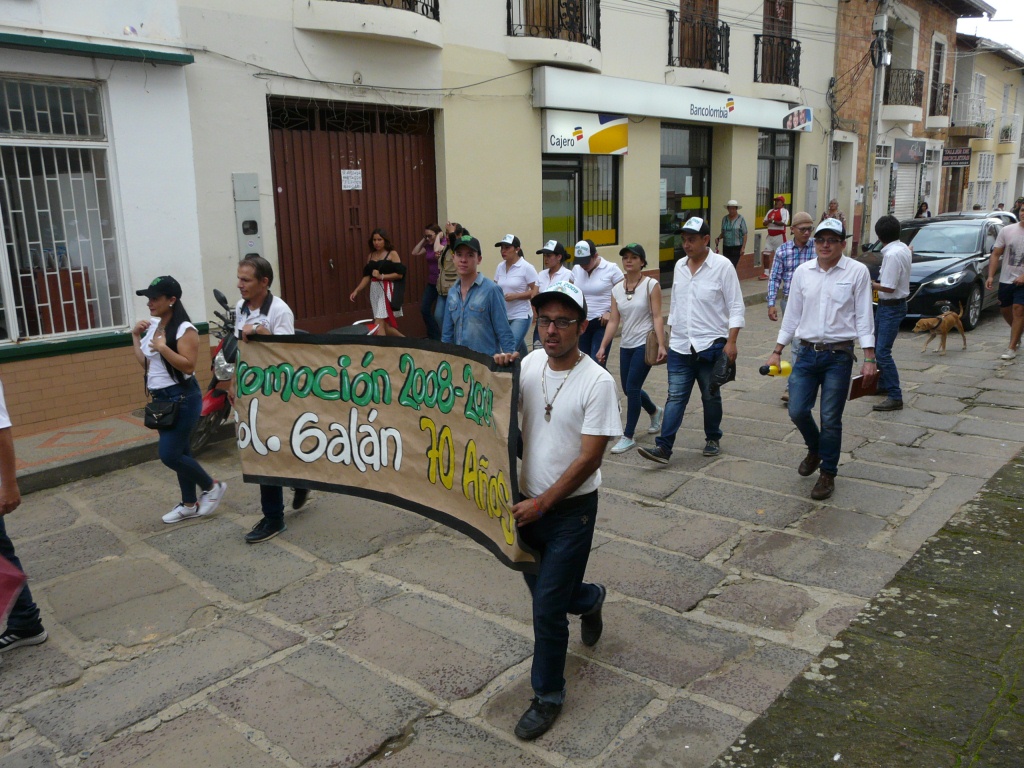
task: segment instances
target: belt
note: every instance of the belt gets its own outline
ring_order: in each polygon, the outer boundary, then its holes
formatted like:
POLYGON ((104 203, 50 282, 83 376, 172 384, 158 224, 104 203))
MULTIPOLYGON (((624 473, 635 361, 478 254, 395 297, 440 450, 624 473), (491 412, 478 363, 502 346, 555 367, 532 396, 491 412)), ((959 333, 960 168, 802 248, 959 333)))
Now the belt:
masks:
POLYGON ((900 298, 898 299, 879 299, 877 303, 880 306, 896 306, 907 302, 907 298, 900 298))
POLYGON ((854 348, 854 341, 852 340, 828 343, 822 342, 812 342, 801 339, 801 345, 806 348, 810 348, 817 352, 828 351, 852 351, 854 348))

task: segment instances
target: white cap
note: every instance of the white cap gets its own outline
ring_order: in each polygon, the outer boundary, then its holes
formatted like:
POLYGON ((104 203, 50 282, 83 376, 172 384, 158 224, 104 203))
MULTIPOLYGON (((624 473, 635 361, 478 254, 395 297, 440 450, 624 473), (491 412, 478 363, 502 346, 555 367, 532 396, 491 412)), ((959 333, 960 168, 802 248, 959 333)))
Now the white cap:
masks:
POLYGON ((813 233, 817 236, 820 232, 825 231, 831 232, 845 239, 847 236, 844 225, 839 219, 833 218, 827 218, 818 225, 813 233))
POLYGON ((534 296, 531 302, 534 306, 538 306, 552 297, 548 294, 557 294, 570 300, 585 314, 587 313, 587 306, 585 296, 579 287, 568 281, 560 281, 551 284, 541 292, 534 296))
POLYGON ((575 260, 584 260, 592 258, 595 254, 592 250, 590 243, 586 240, 581 240, 576 243, 574 249, 575 260))
POLYGON ((506 234, 499 242, 494 245, 497 247, 503 245, 510 245, 517 248, 520 247, 520 242, 517 236, 513 234, 506 234))
POLYGON ((710 234, 710 229, 706 221, 700 217, 693 216, 687 220, 681 229, 682 232, 701 234, 710 234))

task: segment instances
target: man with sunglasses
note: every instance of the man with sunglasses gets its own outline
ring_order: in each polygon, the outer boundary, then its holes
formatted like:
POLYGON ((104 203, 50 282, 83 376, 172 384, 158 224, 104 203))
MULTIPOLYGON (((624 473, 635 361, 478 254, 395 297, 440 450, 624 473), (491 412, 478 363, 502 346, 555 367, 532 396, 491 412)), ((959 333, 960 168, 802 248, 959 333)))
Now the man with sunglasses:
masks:
MULTIPOLYGON (((777 301, 785 316, 793 273, 798 266, 815 257, 814 245, 811 235, 814 229, 813 220, 809 213, 801 211, 794 214, 792 222, 793 239, 782 244, 778 249, 772 262, 767 297, 769 319, 774 322, 778 321, 777 301)), ((791 349, 791 361, 795 363, 799 339, 794 339, 791 349)), ((789 381, 787 377, 786 387, 781 399, 784 403, 789 400, 789 381)))
POLYGON ((801 476, 810 476, 820 467, 819 477, 811 493, 813 500, 824 500, 832 495, 840 455, 842 435, 842 417, 850 386, 855 342, 859 341, 865 356, 860 374, 869 379, 877 376, 871 281, 869 271, 864 265, 845 256, 843 248, 847 235, 843 223, 836 219, 827 219, 815 229, 814 240, 816 258, 797 267, 793 274, 787 308, 775 347, 766 363, 778 366, 785 346, 798 336, 801 346, 790 379, 789 416, 802 434, 808 453, 797 469, 801 476), (820 429, 811 412, 820 389, 820 429))
MULTIPOLYGON (((523 499, 511 509, 522 540, 541 554, 538 573, 524 575, 532 596, 535 645, 531 676, 534 698, 515 728, 515 735, 524 740, 535 740, 553 725, 563 706, 566 682, 564 672, 569 636, 568 614, 581 616, 581 642, 588 647, 597 643, 603 630, 602 608, 606 593, 605 586, 583 582, 593 539, 601 478, 600 467, 608 440, 621 434, 617 389, 612 375, 579 349, 580 337, 587 329, 588 304, 581 289, 568 281, 555 282, 532 299, 543 349, 534 351, 523 360, 520 371, 519 407, 523 450, 519 484, 523 499)), ((499 364, 511 364, 514 354, 494 356, 499 364)))

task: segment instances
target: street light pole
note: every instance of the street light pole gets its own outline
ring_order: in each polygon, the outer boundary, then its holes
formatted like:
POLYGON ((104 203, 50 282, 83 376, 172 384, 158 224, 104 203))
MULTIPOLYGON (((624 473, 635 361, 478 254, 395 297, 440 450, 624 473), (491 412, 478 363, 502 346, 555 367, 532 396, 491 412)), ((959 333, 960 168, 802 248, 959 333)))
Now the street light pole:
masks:
POLYGON ((870 47, 871 59, 875 72, 870 110, 869 124, 866 131, 867 143, 866 151, 864 196, 860 237, 860 244, 868 243, 870 239, 873 198, 877 191, 874 184, 874 170, 877 146, 877 127, 879 112, 879 106, 884 90, 885 73, 889 55, 887 49, 885 38, 887 29, 889 0, 880 0, 877 13, 874 19, 873 26, 874 37, 870 47))

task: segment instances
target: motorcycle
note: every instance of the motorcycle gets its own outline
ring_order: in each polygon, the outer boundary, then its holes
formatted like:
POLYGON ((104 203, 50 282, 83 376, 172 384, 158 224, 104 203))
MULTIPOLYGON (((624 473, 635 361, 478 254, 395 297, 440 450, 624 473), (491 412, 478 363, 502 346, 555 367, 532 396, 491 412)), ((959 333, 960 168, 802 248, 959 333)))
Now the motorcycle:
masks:
POLYGON ((213 293, 216 300, 225 312, 213 312, 220 322, 220 327, 213 332, 219 342, 213 353, 211 364, 212 374, 210 383, 203 397, 201 415, 199 420, 191 435, 190 446, 193 457, 206 447, 212 437, 231 417, 232 408, 228 392, 234 377, 234 372, 238 349, 238 344, 235 335, 235 312, 222 292, 214 288, 213 293))

